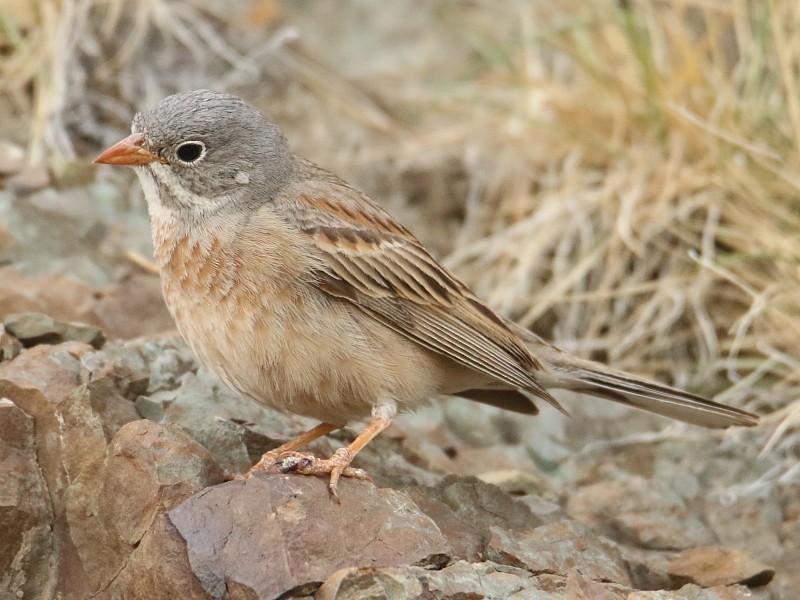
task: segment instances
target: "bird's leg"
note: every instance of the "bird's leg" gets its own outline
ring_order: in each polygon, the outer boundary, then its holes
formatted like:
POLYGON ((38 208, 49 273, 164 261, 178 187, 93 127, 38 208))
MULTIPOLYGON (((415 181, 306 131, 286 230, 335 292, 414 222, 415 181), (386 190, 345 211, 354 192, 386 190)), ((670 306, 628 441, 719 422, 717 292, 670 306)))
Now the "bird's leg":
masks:
POLYGON ((391 424, 392 418, 378 411, 365 429, 349 446, 338 449, 329 459, 319 459, 303 455, 298 455, 282 461, 279 468, 283 473, 294 472, 306 475, 319 475, 330 474, 329 491, 333 497, 337 499, 337 487, 340 476, 368 479, 367 473, 360 469, 356 469, 349 466, 359 451, 391 424))
POLYGON ((309 444, 315 440, 341 427, 328 423, 321 423, 312 429, 289 441, 276 448, 265 453, 261 458, 247 473, 237 476, 236 479, 249 479, 255 472, 262 471, 266 471, 275 465, 282 454, 292 452, 309 444))

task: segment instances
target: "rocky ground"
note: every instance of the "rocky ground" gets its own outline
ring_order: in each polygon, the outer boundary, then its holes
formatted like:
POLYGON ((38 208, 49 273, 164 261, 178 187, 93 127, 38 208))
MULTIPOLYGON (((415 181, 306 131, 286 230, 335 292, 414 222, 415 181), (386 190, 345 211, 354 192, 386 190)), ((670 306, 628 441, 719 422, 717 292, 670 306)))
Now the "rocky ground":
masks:
MULTIPOLYGON (((226 481, 226 474, 243 472, 265 451, 309 426, 304 419, 280 415, 239 397, 200 369, 183 343, 172 335, 146 335, 125 342, 107 342, 98 327, 61 323, 43 315, 6 316, 0 340, 0 594, 2 598, 236 599, 313 597, 322 598, 473 598, 700 599, 789 598, 800 586, 796 565, 800 559, 800 497, 796 481, 759 486, 779 466, 758 454, 765 432, 758 430, 710 434, 683 427, 670 433, 634 435, 618 442, 586 444, 593 428, 587 416, 566 427, 584 449, 573 453, 551 433, 565 424, 550 412, 538 419, 508 415, 459 400, 446 401, 402 420, 360 454, 356 463, 370 472, 375 482, 346 480, 340 485, 340 504, 328 497, 325 480, 297 475, 264 474, 245 481, 226 481)), ((313 450, 324 455, 352 438, 349 430, 317 443, 313 450)), ((599 421, 600 431, 615 419, 599 421)))
MULTIPOLYGON (((791 195, 753 186, 757 173, 740 152, 752 148, 758 165, 774 135, 753 139, 744 127, 717 160, 708 148, 718 131, 729 131, 710 116, 697 153, 681 158, 686 137, 667 137, 676 155, 640 153, 638 128, 627 129, 616 108, 592 121, 592 109, 633 103, 629 126, 653 108, 636 109, 636 86, 619 84, 611 75, 640 71, 620 59, 625 38, 613 37, 616 16, 594 31, 581 9, 600 3, 4 2, 0 37, 16 27, 20 40, 0 48, 0 599, 796 599, 800 590, 800 467, 797 464, 795 203, 777 204, 780 211, 759 216, 777 229, 757 236, 757 219, 743 210, 761 198, 796 198, 796 182, 768 168, 766 181, 787 181, 791 195), (405 415, 356 458, 374 481, 341 481, 341 503, 328 497, 325 480, 270 472, 245 481, 228 479, 248 469, 263 453, 315 424, 299 417, 283 416, 237 396, 200 368, 172 328, 149 257, 148 221, 132 173, 90 166, 91 157, 127 132, 131 115, 174 89, 229 88, 268 108, 297 150, 366 189, 507 316, 524 316, 537 331, 618 366, 644 365, 680 384, 708 385, 718 396, 766 415, 757 429, 710 432, 578 396, 560 395, 572 415, 569 419, 545 406, 538 418, 513 415, 460 399, 441 400, 414 415, 405 415), (610 82, 611 100, 569 86, 580 63, 610 82), (710 271, 687 266, 689 250, 702 249, 703 260, 726 280, 710 281, 710 271), (563 33, 570 38, 536 49, 511 45, 563 33), (520 250, 520 241, 552 233, 536 253, 520 250), (676 220, 659 221, 653 207, 678 206, 676 220), (717 195, 726 182, 742 180, 742 195, 717 195), (606 254, 594 252, 612 234, 622 238, 606 254), (719 163, 707 183, 694 167, 719 163), (663 173, 639 176, 635 166, 663 166, 663 173), (759 285, 739 271, 751 260, 759 285), (531 315, 531 301, 550 298, 531 315)), ((311 449, 323 456, 352 440, 358 425, 319 441, 311 449)), ((777 96, 758 63, 733 70, 753 74, 759 99, 777 96)), ((774 120, 758 104, 734 104, 736 119, 774 120)), ((794 153, 775 152, 779 166, 792 175, 794 153)), ((725 104, 716 74, 712 116, 725 104)), ((700 97, 690 62, 687 98, 700 97)), ((648 4, 607 2, 607 11, 648 4)), ((761 49, 742 51, 744 57, 770 55, 761 49)), ((692 25, 691 53, 701 29, 692 25)), ((674 113, 658 125, 675 127, 674 113)))
MULTIPOLYGON (((0 401, 0 599, 23 598, 203 598, 600 598, 792 598, 800 585, 800 495, 796 468, 787 468, 785 453, 760 453, 775 427, 773 420, 756 429, 709 432, 599 402, 566 397, 572 419, 545 408, 537 418, 509 414, 459 399, 444 400, 401 420, 360 454, 356 464, 369 471, 375 482, 343 480, 338 504, 328 496, 325 480, 273 473, 242 481, 226 481, 227 475, 244 472, 262 453, 314 424, 302 418, 280 415, 235 395, 202 369, 174 331, 162 301, 157 276, 136 256, 148 254, 146 216, 120 201, 118 189, 130 189, 130 181, 63 184, 55 173, 23 169, 8 178, 0 203, 0 401)), ((312 449, 323 456, 352 439, 353 429, 320 441, 312 449)))

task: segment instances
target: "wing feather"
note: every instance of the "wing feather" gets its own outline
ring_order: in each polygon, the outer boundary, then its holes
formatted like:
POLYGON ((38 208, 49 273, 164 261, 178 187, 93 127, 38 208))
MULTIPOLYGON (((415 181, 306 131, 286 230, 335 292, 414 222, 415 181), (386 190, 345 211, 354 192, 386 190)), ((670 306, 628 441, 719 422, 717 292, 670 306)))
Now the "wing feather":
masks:
POLYGON ((510 386, 526 390, 563 410, 558 403, 536 380, 534 372, 544 367, 500 318, 432 257, 415 237, 362 194, 342 182, 329 179, 303 182, 301 194, 288 189, 282 198, 295 223, 314 241, 326 267, 317 277, 317 285, 323 292, 345 299, 401 334, 429 349, 510 386))

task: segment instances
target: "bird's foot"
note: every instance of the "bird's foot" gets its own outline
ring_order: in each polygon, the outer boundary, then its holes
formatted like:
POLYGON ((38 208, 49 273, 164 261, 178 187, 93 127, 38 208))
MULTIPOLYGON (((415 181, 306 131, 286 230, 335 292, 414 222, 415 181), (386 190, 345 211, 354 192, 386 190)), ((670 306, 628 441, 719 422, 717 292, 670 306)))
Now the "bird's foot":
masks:
POLYGON ((371 480, 366 471, 348 466, 355 455, 348 447, 338 449, 329 459, 320 459, 311 454, 292 452, 286 452, 281 455, 275 464, 281 473, 296 473, 306 475, 331 475, 328 487, 330 493, 338 502, 337 489, 338 481, 341 476, 364 480, 371 480))
POLYGON ((275 449, 262 455, 261 459, 245 473, 236 475, 232 478, 235 480, 245 480, 251 478, 256 472, 265 472, 276 466, 282 453, 275 449))

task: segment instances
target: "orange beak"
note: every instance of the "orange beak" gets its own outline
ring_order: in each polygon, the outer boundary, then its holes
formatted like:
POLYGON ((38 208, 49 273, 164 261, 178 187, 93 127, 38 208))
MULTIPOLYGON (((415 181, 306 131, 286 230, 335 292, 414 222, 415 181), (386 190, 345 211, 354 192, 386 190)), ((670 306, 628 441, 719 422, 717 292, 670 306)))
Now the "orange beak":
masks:
POLYGON ((134 133, 113 145, 107 149, 95 158, 94 163, 116 165, 127 165, 132 166, 149 164, 153 162, 166 162, 165 160, 155 155, 143 147, 143 136, 139 133, 134 133))

